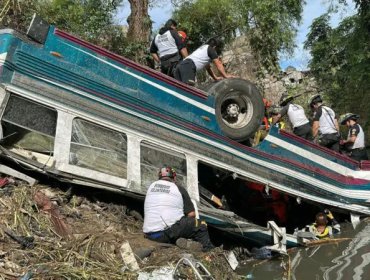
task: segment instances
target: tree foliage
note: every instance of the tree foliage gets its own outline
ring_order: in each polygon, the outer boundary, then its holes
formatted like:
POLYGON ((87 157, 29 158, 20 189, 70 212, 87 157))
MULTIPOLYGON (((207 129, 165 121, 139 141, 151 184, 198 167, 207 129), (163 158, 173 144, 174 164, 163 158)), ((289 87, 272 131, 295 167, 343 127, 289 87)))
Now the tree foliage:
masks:
POLYGON ((258 60, 265 69, 274 70, 278 69, 278 56, 279 52, 292 52, 294 47, 294 40, 297 30, 296 28, 301 19, 301 15, 303 8, 304 0, 288 0, 284 1, 272 0, 186 0, 184 1, 176 1, 177 5, 174 16, 188 33, 193 43, 192 48, 198 47, 209 38, 216 36, 223 36, 226 42, 232 39, 239 32, 247 35, 258 60))
POLYGON ((370 10, 370 6, 368 1, 357 0, 357 13, 342 20, 336 28, 330 27, 330 14, 325 14, 315 19, 312 25, 305 44, 305 48, 310 50, 312 57, 309 66, 323 92, 339 113, 351 112, 360 114, 362 123, 369 138, 370 118, 369 102, 370 98, 370 10))
POLYGON ((114 17, 118 7, 123 0, 21 0, 6 0, 3 8, 4 14, 0 19, 1 26, 6 27, 13 28, 20 31, 26 31, 33 14, 36 13, 50 23, 60 28, 90 42, 101 46, 124 56, 133 57, 136 52, 135 46, 131 46, 125 35, 124 31, 122 27, 114 24, 114 17))

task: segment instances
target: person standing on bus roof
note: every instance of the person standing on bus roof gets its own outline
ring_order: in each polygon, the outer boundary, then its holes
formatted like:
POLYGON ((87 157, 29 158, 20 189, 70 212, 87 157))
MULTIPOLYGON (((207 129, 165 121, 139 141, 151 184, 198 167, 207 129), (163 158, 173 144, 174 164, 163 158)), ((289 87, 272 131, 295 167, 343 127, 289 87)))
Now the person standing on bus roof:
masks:
POLYGON ((173 72, 177 64, 184 58, 188 56, 188 52, 185 44, 185 40, 180 36, 176 29, 177 27, 177 22, 172 19, 170 19, 166 22, 165 26, 160 29, 159 34, 156 35, 151 44, 150 48, 150 52, 154 60, 159 64, 160 62, 161 72, 169 76, 173 77, 173 72))
POLYGON ((143 230, 145 237, 151 240, 164 243, 176 243, 179 247, 186 248, 192 242, 185 239, 193 239, 201 244, 203 251, 208 251, 214 247, 210 240, 206 223, 195 218, 195 211, 194 206, 186 190, 182 187, 176 185, 176 173, 170 166, 165 166, 159 170, 158 179, 149 186, 145 199, 144 206, 144 221, 143 230))
POLYGON ((341 125, 345 125, 349 128, 348 135, 346 140, 341 140, 340 143, 343 146, 345 146, 349 153, 349 156, 355 160, 359 161, 364 160, 368 160, 368 157, 365 146, 365 135, 363 130, 361 126, 357 122, 360 116, 352 113, 348 113, 340 117, 340 121, 341 125))
POLYGON ((314 112, 312 128, 312 132, 313 138, 318 138, 317 142, 322 146, 326 147, 334 151, 339 152, 339 142, 340 138, 339 133, 339 127, 336 115, 334 111, 330 108, 322 104, 322 99, 320 94, 311 97, 309 101, 309 105, 314 112))
POLYGON ((294 96, 286 96, 281 98, 280 105, 282 108, 278 114, 273 118, 273 123, 278 122, 283 116, 288 115, 289 120, 293 127, 293 132, 294 134, 307 140, 312 140, 312 132, 310 124, 308 119, 302 106, 293 103, 294 96))
POLYGON ((205 68, 211 77, 216 81, 220 80, 224 78, 233 78, 233 75, 227 74, 221 61, 218 55, 216 50, 220 48, 222 43, 219 39, 215 38, 211 38, 208 42, 197 49, 191 54, 178 64, 175 70, 174 75, 175 79, 181 81, 190 85, 194 85, 195 83, 196 72, 201 70, 205 68), (221 76, 217 76, 213 71, 210 65, 211 62, 214 63, 221 76))

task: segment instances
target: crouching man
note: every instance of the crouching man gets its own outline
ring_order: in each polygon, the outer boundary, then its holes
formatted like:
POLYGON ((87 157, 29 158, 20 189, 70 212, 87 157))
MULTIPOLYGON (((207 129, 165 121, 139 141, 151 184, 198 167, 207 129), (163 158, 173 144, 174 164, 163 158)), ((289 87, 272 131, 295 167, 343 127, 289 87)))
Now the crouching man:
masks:
POLYGON ((164 243, 175 243, 180 238, 192 239, 200 243, 203 247, 203 251, 208 251, 214 247, 210 240, 206 224, 195 218, 195 210, 188 193, 184 188, 175 184, 176 176, 176 172, 170 167, 166 166, 161 168, 158 175, 159 179, 151 184, 148 189, 145 199, 144 206, 144 220, 143 231, 146 237, 151 240, 164 243))

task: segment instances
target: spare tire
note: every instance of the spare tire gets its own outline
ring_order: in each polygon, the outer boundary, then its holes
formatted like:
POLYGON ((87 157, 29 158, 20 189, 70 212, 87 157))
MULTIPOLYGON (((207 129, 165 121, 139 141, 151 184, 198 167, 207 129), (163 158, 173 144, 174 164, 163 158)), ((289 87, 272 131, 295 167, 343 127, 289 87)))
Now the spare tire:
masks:
POLYGON ((258 130, 264 115, 264 105, 262 97, 254 84, 246 80, 240 79, 224 79, 207 87, 208 94, 215 97, 215 108, 216 118, 222 132, 231 139, 241 142, 249 138, 258 130))

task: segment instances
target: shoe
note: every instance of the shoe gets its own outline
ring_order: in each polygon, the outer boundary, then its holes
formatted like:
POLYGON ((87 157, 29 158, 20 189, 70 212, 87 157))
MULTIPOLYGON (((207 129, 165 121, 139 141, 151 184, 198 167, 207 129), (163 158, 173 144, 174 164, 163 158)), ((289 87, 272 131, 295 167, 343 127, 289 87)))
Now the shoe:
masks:
POLYGON ((198 252, 202 251, 203 247, 201 243, 191 240, 189 240, 184 238, 180 238, 176 240, 176 244, 179 248, 191 251, 195 251, 198 252))
POLYGON ((188 80, 187 84, 191 86, 195 86, 195 84, 196 84, 194 80, 188 80))

